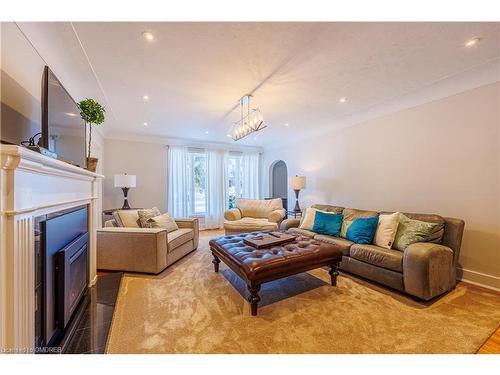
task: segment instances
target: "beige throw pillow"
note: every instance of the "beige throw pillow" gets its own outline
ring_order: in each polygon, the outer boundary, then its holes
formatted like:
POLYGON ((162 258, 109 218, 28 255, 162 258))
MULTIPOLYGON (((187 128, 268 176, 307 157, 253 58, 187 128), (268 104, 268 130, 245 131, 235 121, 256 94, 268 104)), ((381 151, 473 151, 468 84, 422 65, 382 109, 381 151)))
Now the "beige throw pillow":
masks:
POLYGON ((132 210, 134 209, 130 210, 121 210, 115 211, 113 212, 113 216, 116 222, 119 227, 130 227, 139 228, 140 226, 138 212, 138 210, 132 210))
POLYGON ((374 244, 384 248, 391 249, 396 235, 399 223, 400 214, 401 213, 397 212, 392 214, 380 214, 377 228, 374 239, 374 244))
POLYGON ((141 209, 137 211, 139 223, 141 227, 145 228, 150 227, 146 225, 147 221, 151 218, 161 215, 161 213, 157 207, 154 207, 150 209, 141 209))
POLYGON ((176 223, 171 216, 167 213, 151 218, 147 220, 146 224, 150 228, 163 228, 167 230, 167 233, 169 233, 179 229, 176 223))
POLYGON ((314 224, 315 217, 315 213, 318 211, 322 212, 326 212, 315 208, 310 207, 305 210, 304 217, 299 226, 300 229, 311 230, 314 224))

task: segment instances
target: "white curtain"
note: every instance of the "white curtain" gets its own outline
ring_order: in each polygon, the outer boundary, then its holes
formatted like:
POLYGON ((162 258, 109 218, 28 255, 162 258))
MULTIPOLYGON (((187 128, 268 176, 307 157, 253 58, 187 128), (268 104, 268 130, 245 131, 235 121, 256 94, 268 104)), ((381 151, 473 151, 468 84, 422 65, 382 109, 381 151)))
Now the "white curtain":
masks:
POLYGON ((227 197, 226 156, 227 152, 220 150, 207 150, 207 176, 206 203, 205 226, 206 229, 222 228, 224 219, 223 216, 224 212, 228 205, 227 202, 227 197))
POLYGON ((254 199, 259 199, 259 195, 260 170, 259 166, 260 162, 260 153, 244 153, 241 160, 242 162, 242 194, 243 198, 254 199))
POLYGON ((190 199, 189 195, 192 190, 191 185, 193 181, 190 171, 189 164, 189 155, 186 147, 170 146, 168 149, 168 166, 167 173, 168 177, 167 186, 168 205, 167 207, 168 211, 172 217, 188 217, 190 214, 190 199))
MULTIPOLYGON (((229 152, 221 150, 207 150, 204 152, 206 159, 205 174, 205 213, 202 222, 203 229, 219 228, 223 226, 224 218, 224 211, 229 208, 229 193, 228 162, 229 152)), ((194 197, 192 196, 194 180, 193 173, 192 156, 187 147, 172 146, 168 147, 168 181, 167 194, 168 198, 167 207, 169 213, 174 217, 188 217, 193 215, 192 209, 194 197)), ((241 157, 241 194, 243 198, 259 199, 260 156, 258 153, 243 153, 241 157)))

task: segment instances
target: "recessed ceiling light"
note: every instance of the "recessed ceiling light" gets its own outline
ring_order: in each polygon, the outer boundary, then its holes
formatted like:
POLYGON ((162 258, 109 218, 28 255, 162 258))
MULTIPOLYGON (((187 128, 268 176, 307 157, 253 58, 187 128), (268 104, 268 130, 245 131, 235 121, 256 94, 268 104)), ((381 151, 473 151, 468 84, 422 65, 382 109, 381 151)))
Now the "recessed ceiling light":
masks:
POLYGON ((209 134, 209 133, 208 129, 206 132, 205 130, 205 134, 209 134))
POLYGON ((339 99, 339 102, 343 103, 347 102, 347 97, 343 97, 339 99))
POLYGON ((154 40, 154 36, 152 32, 148 31, 146 31, 142 32, 142 34, 143 38, 147 40, 148 41, 152 41, 154 40))
POLYGON ((287 127, 289 126, 289 123, 285 123, 284 126, 287 127))
POLYGON ((469 40, 465 43, 465 47, 471 47, 475 45, 482 40, 482 39, 478 37, 474 37, 476 38, 473 38, 469 40))
POLYGON ((144 95, 142 96, 143 100, 149 100, 149 96, 148 95, 144 95))
POLYGON ((253 140, 256 141, 257 139, 257 137, 254 137, 253 140))
POLYGON ((143 123, 144 126, 148 126, 148 123, 146 122, 143 123))

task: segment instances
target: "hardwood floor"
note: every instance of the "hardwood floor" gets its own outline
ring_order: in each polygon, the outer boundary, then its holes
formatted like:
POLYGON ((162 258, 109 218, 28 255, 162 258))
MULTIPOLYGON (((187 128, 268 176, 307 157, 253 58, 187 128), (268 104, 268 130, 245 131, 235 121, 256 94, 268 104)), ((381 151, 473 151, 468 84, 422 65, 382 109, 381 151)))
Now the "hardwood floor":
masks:
POLYGON ((483 345, 478 351, 477 354, 500 354, 500 328, 498 328, 493 334, 483 345))

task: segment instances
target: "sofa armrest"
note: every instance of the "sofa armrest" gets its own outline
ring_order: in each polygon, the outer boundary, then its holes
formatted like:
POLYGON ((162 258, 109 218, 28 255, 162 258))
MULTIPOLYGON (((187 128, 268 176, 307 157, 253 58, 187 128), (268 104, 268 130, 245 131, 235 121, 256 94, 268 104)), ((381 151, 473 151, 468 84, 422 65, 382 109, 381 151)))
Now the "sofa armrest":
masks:
POLYGON ((242 218, 241 212, 238 208, 235 208, 227 210, 224 213, 224 218, 229 221, 233 221, 238 220, 242 218))
POLYGON ((136 228, 114 227, 108 227, 97 230, 97 269, 152 273, 160 273, 167 265, 167 233, 165 229, 161 228, 136 228))
POLYGON ((179 228, 192 228, 194 232, 194 246, 195 250, 198 246, 199 238, 199 219, 197 218, 176 218, 175 221, 177 224, 179 228))
POLYGON ((281 227, 280 225, 281 230, 285 230, 285 231, 291 228, 295 228, 299 227, 300 223, 300 219, 295 218, 291 218, 283 221, 282 220, 281 227))
POLYGON ((285 209, 277 209, 269 213, 268 218, 269 221, 272 222, 276 223, 280 223, 283 219, 285 217, 286 211, 285 209))
POLYGON ((405 250, 403 256, 403 269, 404 287, 406 292, 424 300, 428 300, 454 288, 456 284, 456 272, 453 263, 453 251, 448 247, 442 245, 431 243, 424 243, 420 242, 409 245, 405 250))

